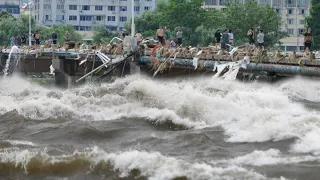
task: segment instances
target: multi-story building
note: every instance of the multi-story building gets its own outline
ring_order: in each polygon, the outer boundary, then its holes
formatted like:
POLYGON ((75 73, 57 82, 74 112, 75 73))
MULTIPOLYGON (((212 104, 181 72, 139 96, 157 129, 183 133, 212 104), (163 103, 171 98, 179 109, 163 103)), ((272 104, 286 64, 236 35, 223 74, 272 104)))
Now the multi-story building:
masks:
POLYGON ((15 17, 20 17, 20 8, 21 0, 0 0, 0 11, 6 11, 10 13, 15 17))
MULTIPOLYGON (((256 0, 258 4, 263 5, 269 5, 275 9, 279 14, 282 18, 282 30, 287 31, 290 36, 280 41, 284 44, 281 45, 285 51, 293 51, 299 49, 297 48, 303 49, 303 37, 302 35, 305 29, 305 16, 308 15, 310 7, 310 0, 256 0)), ((226 8, 225 6, 228 2, 241 3, 245 3, 246 0, 205 0, 204 8, 214 8, 221 9, 226 8)))
POLYGON ((134 0, 134 7, 132 8, 132 0, 34 0, 33 11, 32 9, 33 15, 38 23, 49 26, 53 25, 57 25, 66 24, 74 26, 74 30, 86 31, 90 31, 92 27, 104 25, 111 30, 116 30, 120 31, 123 29, 126 22, 129 21, 132 15, 132 10, 134 10, 134 15, 138 16, 145 11, 153 10, 156 4, 155 0, 134 0))

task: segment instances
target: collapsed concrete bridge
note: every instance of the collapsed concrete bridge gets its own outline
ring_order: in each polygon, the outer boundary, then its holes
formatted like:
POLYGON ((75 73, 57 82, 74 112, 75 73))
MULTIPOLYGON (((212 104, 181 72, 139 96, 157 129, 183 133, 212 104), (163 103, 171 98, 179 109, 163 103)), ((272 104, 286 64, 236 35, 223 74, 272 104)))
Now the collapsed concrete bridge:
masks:
POLYGON ((127 74, 137 73, 144 71, 154 76, 159 75, 163 76, 173 74, 179 72, 209 72, 213 74, 217 77, 222 77, 227 74, 232 74, 233 78, 238 77, 243 77, 249 74, 253 74, 257 75, 262 74, 272 77, 297 76, 295 75, 303 76, 320 77, 320 59, 314 54, 307 55, 300 53, 269 52, 265 50, 260 50, 252 46, 245 46, 233 48, 231 52, 222 51, 213 47, 200 47, 196 48, 188 47, 184 47, 168 48, 149 41, 142 42, 139 46, 132 46, 132 41, 127 42, 111 43, 107 45, 91 45, 84 48, 76 47, 75 43, 71 42, 60 48, 56 48, 42 47, 38 49, 32 49, 29 47, 22 47, 12 56, 12 49, 6 48, 1 48, 0 59, 0 71, 3 72, 8 67, 8 73, 19 72, 23 74, 30 72, 49 72, 54 70, 56 85, 62 87, 71 87, 75 84, 84 80, 89 76, 98 76, 100 79, 113 73, 117 70, 119 76, 127 74), (9 59, 14 57, 20 60, 14 63, 9 59), (15 65, 8 65, 8 62, 15 65))

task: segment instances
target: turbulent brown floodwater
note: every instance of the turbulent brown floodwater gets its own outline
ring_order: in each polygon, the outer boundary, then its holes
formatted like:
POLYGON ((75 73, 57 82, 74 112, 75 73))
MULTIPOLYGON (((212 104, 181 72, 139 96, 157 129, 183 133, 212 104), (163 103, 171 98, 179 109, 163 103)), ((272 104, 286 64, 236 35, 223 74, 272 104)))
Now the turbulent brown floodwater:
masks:
POLYGON ((210 78, 201 78, 185 80, 156 80, 141 76, 129 76, 109 84, 90 85, 68 90, 61 90, 43 87, 17 77, 0 78, 0 179, 14 179, 33 180, 37 179, 60 180, 80 180, 113 179, 129 180, 133 179, 168 180, 189 180, 266 179, 299 179, 317 180, 320 175, 320 121, 319 116, 320 82, 299 78, 271 84, 256 83, 242 83, 234 81, 223 81, 210 78))

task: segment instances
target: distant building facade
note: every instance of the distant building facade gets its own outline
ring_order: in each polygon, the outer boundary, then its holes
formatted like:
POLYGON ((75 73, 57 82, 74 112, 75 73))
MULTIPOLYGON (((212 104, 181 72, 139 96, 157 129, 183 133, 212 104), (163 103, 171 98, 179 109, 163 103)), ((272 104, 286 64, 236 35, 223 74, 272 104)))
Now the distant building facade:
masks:
POLYGON ((10 13, 15 17, 20 17, 20 10, 21 0, 0 0, 0 11, 6 11, 10 13))
MULTIPOLYGON (((292 51, 297 50, 297 45, 303 50, 303 33, 305 29, 305 17, 309 14, 310 6, 310 0, 256 0, 257 3, 261 5, 269 5, 274 8, 276 12, 278 12, 282 19, 282 30, 287 31, 290 37, 283 39, 282 42, 283 44, 281 45, 285 51, 292 51)), ((205 0, 204 8, 212 8, 221 9, 226 8, 226 4, 229 2, 238 3, 245 3, 247 0, 205 0)))
MULTIPOLYGON (((131 0, 33 0, 34 4, 33 6, 32 13, 38 23, 47 26, 67 24, 73 26, 75 30, 84 31, 90 31, 92 27, 104 25, 111 30, 115 30, 121 31, 124 27, 125 23, 131 19, 132 9, 132 4, 131 0)), ((134 15, 137 16, 141 15, 143 12, 148 11, 154 10, 156 5, 156 0, 134 0, 134 15)))

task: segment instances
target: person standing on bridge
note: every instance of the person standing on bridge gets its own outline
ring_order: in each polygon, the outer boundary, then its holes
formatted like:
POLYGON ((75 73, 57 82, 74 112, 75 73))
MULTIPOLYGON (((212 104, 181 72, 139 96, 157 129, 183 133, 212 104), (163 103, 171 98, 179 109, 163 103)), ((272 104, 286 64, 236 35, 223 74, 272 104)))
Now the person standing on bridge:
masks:
POLYGON ((216 46, 217 49, 218 47, 219 44, 220 46, 221 36, 222 36, 220 32, 220 30, 217 30, 214 36, 215 36, 216 46))
POLYGON ((26 44, 26 37, 24 31, 21 35, 21 46, 25 46, 26 44))
POLYGON ((36 45, 39 46, 40 46, 40 33, 38 32, 36 32, 35 37, 36 45))
POLYGON ((137 39, 137 43, 140 44, 142 42, 143 38, 142 33, 141 35, 140 31, 137 31, 136 35, 135 35, 137 39))
POLYGON ((254 45, 255 43, 255 34, 253 28, 250 28, 247 33, 247 35, 249 38, 249 43, 250 45, 254 45))
POLYGON ((304 35, 304 39, 305 51, 307 53, 309 53, 311 48, 312 40, 311 28, 309 27, 308 26, 307 31, 304 35))
POLYGON ((71 40, 71 36, 69 32, 67 30, 64 36, 65 40, 65 41, 69 42, 71 40))
POLYGON ((53 45, 56 45, 57 43, 57 39, 58 39, 57 35, 55 31, 54 30, 51 36, 53 45))
POLYGON ((223 50, 227 50, 227 46, 229 43, 229 36, 228 31, 229 30, 225 29, 223 35, 222 36, 221 49, 223 50))
POLYGON ((264 48, 264 34, 262 30, 259 30, 259 32, 257 36, 257 40, 259 49, 263 50, 264 48))
POLYGON ((161 26, 160 24, 159 29, 157 29, 156 34, 157 37, 159 42, 163 44, 162 45, 164 44, 164 31, 162 27, 162 24, 161 26))
POLYGON ((177 33, 176 32, 177 43, 178 41, 177 45, 180 46, 182 43, 182 33, 183 35, 181 28, 180 27, 177 33))
POLYGON ((10 45, 13 46, 14 44, 15 37, 13 35, 10 39, 10 45))

